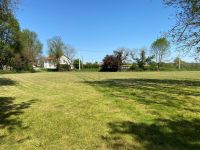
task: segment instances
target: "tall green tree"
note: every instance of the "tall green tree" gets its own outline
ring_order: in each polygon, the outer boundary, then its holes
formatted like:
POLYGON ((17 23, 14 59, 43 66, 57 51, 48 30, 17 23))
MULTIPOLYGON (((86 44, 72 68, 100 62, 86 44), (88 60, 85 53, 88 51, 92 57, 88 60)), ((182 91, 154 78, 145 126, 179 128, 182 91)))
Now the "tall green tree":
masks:
POLYGON ((155 57, 157 64, 157 69, 159 72, 160 68, 160 64, 162 61, 164 56, 165 56, 169 53, 170 43, 166 38, 159 38, 153 42, 151 46, 152 52, 155 57))
POLYGON ((176 8, 177 12, 176 13, 176 23, 174 27, 172 28, 170 32, 169 32, 175 43, 175 44, 179 45, 178 48, 182 49, 180 50, 190 51, 194 51, 200 55, 200 51, 198 51, 198 50, 200 46, 200 0, 163 0, 165 5, 170 6, 176 8))
POLYGON ((11 66, 11 62, 16 53, 19 53, 21 49, 20 32, 20 28, 19 24, 17 20, 13 14, 14 7, 13 6, 13 2, 15 1, 9 0, 1 0, 0 3, 0 69, 3 69, 4 66, 11 66))
POLYGON ((34 32, 27 29, 26 29, 24 30, 23 30, 21 35, 23 47, 22 56, 24 60, 27 67, 30 68, 37 63, 37 59, 40 54, 42 53, 42 49, 43 45, 42 44, 38 38, 37 33, 34 32))
POLYGON ((57 36, 55 37, 54 37, 48 40, 48 44, 49 54, 50 56, 55 58, 55 62, 57 66, 57 70, 61 69, 60 68, 60 60, 61 56, 62 56, 64 55, 65 45, 61 38, 62 37, 57 36))

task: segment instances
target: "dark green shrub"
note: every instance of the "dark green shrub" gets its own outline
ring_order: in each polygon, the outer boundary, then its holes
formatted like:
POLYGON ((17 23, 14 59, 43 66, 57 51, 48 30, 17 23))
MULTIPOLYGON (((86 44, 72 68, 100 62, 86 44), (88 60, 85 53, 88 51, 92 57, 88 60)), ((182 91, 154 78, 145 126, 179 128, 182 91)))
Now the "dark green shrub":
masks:
POLYGON ((70 65, 64 64, 60 64, 59 66, 59 70, 57 71, 70 71, 71 69, 70 65))
POLYGON ((137 64, 132 64, 132 66, 130 68, 131 71, 137 71, 139 68, 137 64))

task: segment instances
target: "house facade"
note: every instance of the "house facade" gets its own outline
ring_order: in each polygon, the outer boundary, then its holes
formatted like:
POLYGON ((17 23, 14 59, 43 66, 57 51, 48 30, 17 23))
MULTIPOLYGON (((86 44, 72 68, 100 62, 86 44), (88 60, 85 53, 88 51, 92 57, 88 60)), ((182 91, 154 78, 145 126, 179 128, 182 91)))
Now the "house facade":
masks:
MULTIPOLYGON (((45 58, 44 61, 44 68, 47 69, 56 69, 57 66, 55 62, 55 58, 53 57, 47 57, 49 58, 45 58)), ((75 69, 74 68, 72 64, 72 60, 70 60, 67 56, 63 55, 60 59, 61 60, 59 60, 61 65, 69 65, 71 69, 75 69)))

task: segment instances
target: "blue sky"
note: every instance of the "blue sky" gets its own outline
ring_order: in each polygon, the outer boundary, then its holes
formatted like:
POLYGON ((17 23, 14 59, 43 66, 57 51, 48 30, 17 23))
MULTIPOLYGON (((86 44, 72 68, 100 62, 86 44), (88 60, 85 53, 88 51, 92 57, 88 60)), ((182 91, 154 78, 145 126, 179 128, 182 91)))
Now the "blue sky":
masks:
MULTIPOLYGON (((79 51, 85 61, 101 61, 104 56, 111 53, 117 48, 122 47, 134 48, 149 47, 154 40, 161 35, 161 33, 169 30, 173 26, 174 22, 172 18, 174 11, 172 8, 167 8, 163 5, 162 0, 23 0, 17 13, 17 18, 19 19, 22 29, 27 28, 38 33, 39 38, 44 45, 43 52, 46 56, 48 54, 47 41, 50 38, 54 36, 61 36, 64 42, 71 45, 77 49, 77 55, 79 51)), ((175 54, 171 56, 177 55, 175 54)))

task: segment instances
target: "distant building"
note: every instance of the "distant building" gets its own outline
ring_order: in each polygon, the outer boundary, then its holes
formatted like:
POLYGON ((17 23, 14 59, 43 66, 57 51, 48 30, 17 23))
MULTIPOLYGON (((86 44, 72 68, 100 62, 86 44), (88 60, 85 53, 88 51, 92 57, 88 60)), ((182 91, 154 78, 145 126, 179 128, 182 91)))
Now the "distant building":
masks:
MULTIPOLYGON (((48 57, 44 59, 44 68, 47 69, 56 69, 56 66, 57 68, 55 61, 56 63, 56 61, 54 57, 48 57)), ((73 61, 66 56, 64 54, 60 59, 60 64, 63 65, 69 65, 71 69, 74 69, 72 62, 73 61)))
POLYGON ((130 69, 132 65, 131 64, 127 64, 125 65, 121 65, 120 69, 122 70, 126 70, 130 69))

